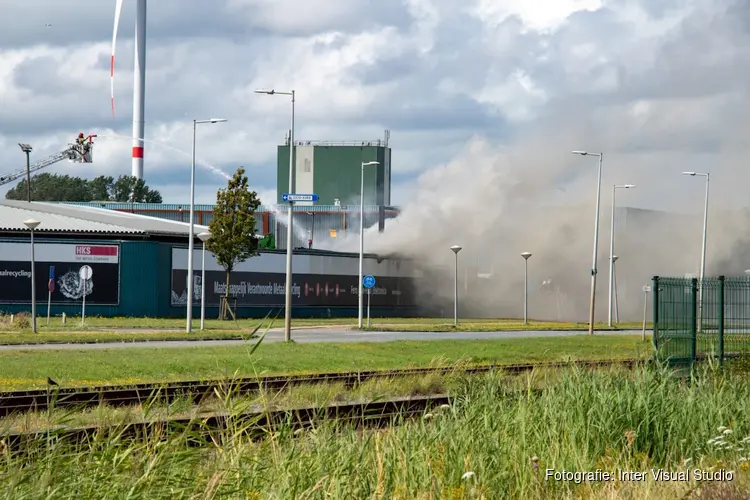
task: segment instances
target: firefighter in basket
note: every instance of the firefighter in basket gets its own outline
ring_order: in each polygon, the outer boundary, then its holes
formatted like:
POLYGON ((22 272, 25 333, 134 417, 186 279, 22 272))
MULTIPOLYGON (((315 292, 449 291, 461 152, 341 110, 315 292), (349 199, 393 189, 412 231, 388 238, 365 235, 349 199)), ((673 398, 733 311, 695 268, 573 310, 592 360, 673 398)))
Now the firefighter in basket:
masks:
POLYGON ((92 138, 97 136, 95 134, 91 134, 86 137, 81 131, 77 137, 75 143, 76 148, 81 156, 81 159, 85 162, 91 161, 86 157, 90 151, 92 143, 92 138))

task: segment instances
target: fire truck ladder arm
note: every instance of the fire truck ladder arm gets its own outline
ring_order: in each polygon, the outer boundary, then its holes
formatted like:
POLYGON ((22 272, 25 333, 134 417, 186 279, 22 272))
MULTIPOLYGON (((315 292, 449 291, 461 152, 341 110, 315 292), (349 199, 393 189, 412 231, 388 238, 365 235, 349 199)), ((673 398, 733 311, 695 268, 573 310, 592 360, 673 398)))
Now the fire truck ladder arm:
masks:
MULTIPOLYGON (((69 160, 79 162, 86 162, 85 153, 80 145, 70 145, 67 149, 44 158, 31 164, 28 171, 32 173, 43 169, 64 160, 69 160)), ((25 177, 27 169, 25 167, 1 176, 0 177, 0 187, 25 177)))

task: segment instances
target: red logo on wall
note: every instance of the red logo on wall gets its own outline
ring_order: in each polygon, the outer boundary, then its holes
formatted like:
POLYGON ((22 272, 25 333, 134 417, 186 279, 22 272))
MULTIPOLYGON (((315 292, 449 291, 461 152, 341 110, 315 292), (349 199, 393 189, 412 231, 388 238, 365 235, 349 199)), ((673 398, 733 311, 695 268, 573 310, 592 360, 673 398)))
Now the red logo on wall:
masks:
POLYGON ((340 288, 338 282, 335 286, 335 296, 337 297, 339 296, 340 288))
POLYGON ((307 296, 308 296, 309 287, 307 282, 306 284, 305 282, 304 291, 304 295, 307 296))
POLYGON ((318 283, 316 283, 316 296, 319 296, 320 294, 320 284, 318 283))
POLYGON ((117 256, 117 246, 75 246, 75 254, 81 256, 117 256))

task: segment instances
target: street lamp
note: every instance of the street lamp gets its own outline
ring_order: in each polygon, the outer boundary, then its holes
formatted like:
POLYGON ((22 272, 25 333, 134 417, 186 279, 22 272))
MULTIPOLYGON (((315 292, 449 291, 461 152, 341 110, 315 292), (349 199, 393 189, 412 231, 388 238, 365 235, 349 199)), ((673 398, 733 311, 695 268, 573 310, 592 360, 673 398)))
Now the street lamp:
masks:
POLYGON ((571 153, 586 156, 596 156, 599 158, 598 165, 598 176, 595 215, 594 228, 593 259, 592 257, 591 280, 590 308, 589 319, 589 334, 593 335, 594 330, 595 308, 596 279, 597 271, 597 259, 599 231, 599 217, 600 207, 601 189, 602 169, 603 153, 593 153, 585 151, 574 151, 571 153))
POLYGON ((525 264, 525 272, 524 295, 524 325, 528 325, 528 260, 533 254, 529 252, 524 252, 520 254, 524 258, 525 264))
POLYGON ((193 313, 192 309, 193 299, 193 277, 194 265, 193 261, 194 243, 195 236, 194 233, 194 216, 195 172, 196 148, 196 129, 198 124, 215 123, 225 122, 228 120, 221 118, 213 118, 204 120, 193 120, 193 141, 192 148, 190 209, 189 234, 188 263, 187 304, 186 332, 191 334, 192 328, 192 319, 193 313))
POLYGON ((30 275, 31 283, 31 305, 32 309, 31 313, 32 317, 32 332, 37 334, 36 317, 36 298, 35 275, 35 260, 34 237, 34 230, 40 225, 40 221, 33 219, 28 219, 23 222, 26 227, 30 230, 30 243, 31 277, 30 275))
POLYGON ((458 327, 458 254, 462 249, 462 247, 458 245, 454 245, 449 248, 454 252, 455 256, 455 276, 454 299, 454 325, 458 327))
POLYGON ((360 220, 359 229, 360 233, 359 258, 359 273, 358 277, 359 281, 358 288, 358 327, 362 329, 363 323, 363 296, 364 292, 363 285, 363 263, 364 231, 364 170, 366 166, 370 166, 379 165, 379 161, 361 162, 361 179, 360 202, 360 220))
POLYGON ((689 172, 682 172, 683 175, 692 176, 698 176, 705 177, 705 194, 704 211, 702 235, 701 262, 700 267, 699 300, 698 323, 698 331, 700 331, 702 327, 703 289, 703 284, 705 268, 706 254, 707 224, 707 218, 709 194, 709 185, 710 177, 709 173, 689 172))
MULTIPOLYGON (((285 341, 291 341, 292 280, 293 231, 293 202, 289 202, 288 207, 287 235, 286 254, 286 274, 285 297, 285 341)), ((295 90, 288 91, 264 90, 255 90, 255 93, 271 95, 287 95, 291 96, 291 121, 289 145, 289 194, 294 193, 294 154, 295 148, 294 139, 295 117, 295 90)))
POLYGON ((635 188, 636 186, 632 184, 626 184, 624 185, 614 185, 612 192, 611 226, 610 231, 610 247, 609 258, 610 262, 609 267, 609 290, 608 313, 608 326, 612 328, 613 302, 614 264, 615 259, 614 254, 615 228, 616 189, 626 189, 635 188))
POLYGON ((29 144, 23 143, 19 143, 20 147, 26 156, 26 169, 27 191, 27 198, 28 202, 31 202, 31 194, 30 171, 30 154, 33 148, 29 144))
MULTIPOLYGON (((206 242, 208 240, 212 237, 210 232, 202 232, 197 235, 203 244, 202 247, 202 263, 201 286, 201 316, 200 329, 204 331, 205 323, 205 264, 206 242)), ((228 282, 226 286, 229 286, 228 282)))

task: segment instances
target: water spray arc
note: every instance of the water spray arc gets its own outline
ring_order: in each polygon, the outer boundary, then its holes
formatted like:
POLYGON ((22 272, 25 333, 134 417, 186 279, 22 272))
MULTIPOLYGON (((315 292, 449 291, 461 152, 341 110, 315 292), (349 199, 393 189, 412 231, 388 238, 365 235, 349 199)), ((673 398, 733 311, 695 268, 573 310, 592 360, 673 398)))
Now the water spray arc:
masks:
MULTIPOLYGON (((133 133, 132 156, 132 175, 138 179, 143 179, 144 161, 145 113, 146 44, 146 24, 147 0, 136 0, 136 8, 135 40, 134 47, 134 82, 133 105, 133 133)), ((111 81, 111 97, 112 115, 115 116, 114 95, 114 74, 116 41, 123 4, 123 0, 117 0, 116 3, 112 45, 110 77, 111 81)))

